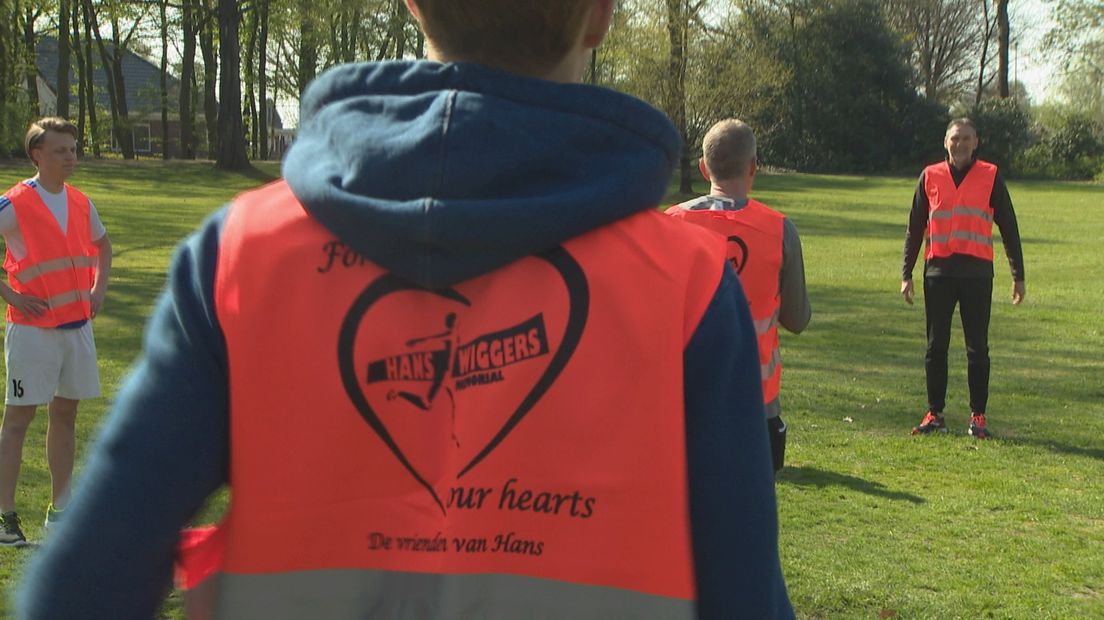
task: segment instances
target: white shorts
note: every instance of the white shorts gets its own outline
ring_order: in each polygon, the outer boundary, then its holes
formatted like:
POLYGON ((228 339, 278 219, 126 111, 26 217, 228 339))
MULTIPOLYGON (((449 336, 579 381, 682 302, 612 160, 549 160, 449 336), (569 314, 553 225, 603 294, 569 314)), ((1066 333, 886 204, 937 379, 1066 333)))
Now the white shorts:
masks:
POLYGON ((96 353, 91 320, 78 329, 49 329, 14 323, 7 324, 4 346, 7 376, 5 403, 11 405, 40 405, 48 403, 56 396, 77 401, 100 396, 100 386, 96 353))

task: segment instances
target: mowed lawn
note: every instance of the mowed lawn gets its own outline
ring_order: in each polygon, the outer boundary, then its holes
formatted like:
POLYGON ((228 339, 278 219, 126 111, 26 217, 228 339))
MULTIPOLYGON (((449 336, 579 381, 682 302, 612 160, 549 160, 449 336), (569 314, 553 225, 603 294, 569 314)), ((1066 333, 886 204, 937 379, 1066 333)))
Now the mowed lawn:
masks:
MULTIPOLYGON (((760 175, 756 196, 789 215, 801 232, 814 315, 806 334, 783 336, 783 409, 790 431, 786 468, 778 482, 782 562, 798 616, 804 618, 1104 618, 1104 323, 1099 306, 1104 299, 1104 257, 1097 246, 1104 233, 1104 185, 1035 182, 1009 183, 1023 238, 1027 278, 1027 301, 1015 309, 1009 302, 1011 283, 999 246, 991 334, 992 375, 989 420, 996 439, 980 443, 964 434, 968 419, 964 350, 957 326, 952 337, 947 436, 915 438, 908 434, 925 410, 923 367, 924 325, 921 296, 911 308, 898 295, 903 234, 915 179, 788 175, 760 175)), ((127 368, 138 354, 144 321, 161 286, 173 246, 213 210, 239 191, 263 182, 263 177, 215 173, 206 164, 143 162, 137 164, 85 162, 73 182, 95 200, 116 249, 112 286, 96 329, 105 397, 83 404, 78 430, 83 454, 127 368)), ((28 436, 18 500, 29 537, 39 540, 50 485, 43 448, 45 420, 39 419, 28 436)), ((9 589, 33 550, 0 549, 1 616, 10 598, 9 589)), ((32 173, 22 162, 0 162, 0 185, 6 187, 32 173)), ((163 610, 166 617, 181 618, 176 596, 163 610)))

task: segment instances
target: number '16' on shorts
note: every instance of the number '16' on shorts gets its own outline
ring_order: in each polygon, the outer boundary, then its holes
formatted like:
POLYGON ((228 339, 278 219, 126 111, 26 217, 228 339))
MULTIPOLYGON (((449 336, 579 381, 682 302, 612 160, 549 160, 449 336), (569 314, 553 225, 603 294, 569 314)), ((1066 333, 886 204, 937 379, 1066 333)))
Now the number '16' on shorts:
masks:
POLYGON ((51 329, 13 323, 7 324, 4 346, 6 367, 6 392, 5 403, 9 405, 39 405, 48 403, 55 396, 76 400, 94 398, 101 394, 92 322, 88 321, 77 329, 51 329))

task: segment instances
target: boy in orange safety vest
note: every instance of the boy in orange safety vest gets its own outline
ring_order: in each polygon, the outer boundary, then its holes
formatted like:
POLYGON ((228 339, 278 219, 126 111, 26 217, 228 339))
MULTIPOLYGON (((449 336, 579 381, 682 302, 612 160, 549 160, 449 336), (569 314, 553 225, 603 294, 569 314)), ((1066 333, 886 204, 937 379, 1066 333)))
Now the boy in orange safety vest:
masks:
POLYGON ((776 509, 753 323, 736 274, 726 262, 722 239, 656 212, 681 149, 678 133, 661 112, 629 96, 578 82, 610 23, 614 0, 406 0, 425 35, 430 60, 349 64, 321 74, 303 96, 300 131, 283 164, 285 179, 242 195, 211 218, 175 257, 166 292, 150 320, 144 359, 122 392, 57 536, 27 571, 18 605, 22 618, 127 618, 152 616, 165 594, 175 558, 195 617, 287 619, 312 618, 793 618, 778 558, 776 509), (215 529, 188 535, 178 555, 178 534, 212 493, 229 484, 228 513, 215 529))
POLYGON ((782 419, 779 393, 782 368, 779 350, 778 324, 795 334, 802 332, 809 323, 812 314, 806 288, 801 242, 796 228, 791 221, 780 213, 749 197, 757 170, 756 144, 753 131, 745 122, 728 118, 715 124, 707 133, 703 141, 703 156, 698 165, 704 178, 711 183, 710 194, 667 209, 668 214, 706 227, 726 237, 729 258, 737 272, 748 297, 758 338, 765 407, 770 437, 773 464, 776 474, 783 469, 787 427, 782 419))
POLYGON ((100 395, 100 387, 92 323, 104 301, 111 270, 111 244, 93 203, 81 192, 65 182, 76 166, 76 126, 62 118, 48 117, 32 122, 25 138, 25 152, 38 171, 36 176, 13 186, 0 199, 0 232, 7 246, 4 267, 9 283, 0 282, 0 295, 8 305, 5 356, 7 379, 4 415, 0 438, 0 545, 19 546, 27 544, 15 503, 24 439, 39 405, 48 405, 47 450, 52 489, 51 502, 46 509, 45 528, 58 521, 67 503, 75 453, 75 423, 79 401, 100 395))

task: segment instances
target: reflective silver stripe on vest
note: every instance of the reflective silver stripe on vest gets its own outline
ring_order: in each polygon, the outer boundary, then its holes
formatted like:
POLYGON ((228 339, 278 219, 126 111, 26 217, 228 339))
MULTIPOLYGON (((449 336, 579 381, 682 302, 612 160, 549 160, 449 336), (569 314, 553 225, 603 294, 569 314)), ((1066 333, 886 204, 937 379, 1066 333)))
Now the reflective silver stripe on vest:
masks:
POLYGON ((773 375, 775 371, 781 363, 779 349, 775 348, 772 352, 771 358, 767 364, 761 365, 761 379, 765 381, 773 375))
POLYGON ((961 205, 959 205, 950 210, 940 210, 930 213, 930 220, 947 220, 952 219, 955 215, 980 218, 990 224, 994 223, 992 215, 987 209, 983 209, 961 205))
POLYGON ((757 335, 763 335, 767 333, 778 324, 779 312, 777 309, 770 317, 754 321, 755 329, 757 335))
POLYGON ((609 618, 658 619, 690 619, 695 617, 695 602, 614 588, 591 586, 513 575, 448 575, 358 570, 326 570, 256 575, 222 573, 217 576, 215 618, 239 620, 315 620, 344 619, 427 620, 484 619, 520 620, 541 619, 604 620, 609 618))
POLYGON ((19 271, 19 273, 13 275, 21 284, 25 284, 32 280, 45 274, 61 271, 73 268, 87 268, 94 267, 96 263, 94 258, 89 256, 78 256, 74 257, 64 257, 41 262, 32 265, 19 271))
POLYGON ((993 242, 991 237, 985 235, 963 231, 955 231, 948 235, 932 235, 929 240, 933 243, 947 243, 951 238, 973 242, 991 247, 993 242))
POLYGON ((55 308, 72 303, 80 301, 91 301, 90 291, 78 290, 76 291, 71 291, 51 297, 45 300, 51 308, 55 308))
POLYGON ((961 205, 953 207, 953 214, 980 218, 991 224, 993 223, 993 218, 988 209, 983 209, 961 205))
POLYGON ((955 231, 951 233, 951 237, 955 239, 969 241, 992 247, 992 240, 991 236, 963 231, 955 231))

